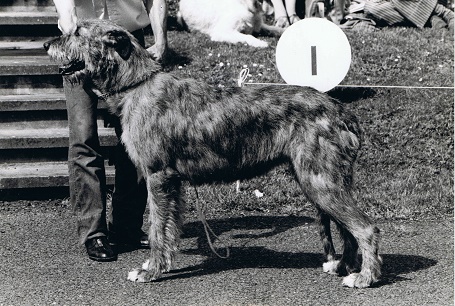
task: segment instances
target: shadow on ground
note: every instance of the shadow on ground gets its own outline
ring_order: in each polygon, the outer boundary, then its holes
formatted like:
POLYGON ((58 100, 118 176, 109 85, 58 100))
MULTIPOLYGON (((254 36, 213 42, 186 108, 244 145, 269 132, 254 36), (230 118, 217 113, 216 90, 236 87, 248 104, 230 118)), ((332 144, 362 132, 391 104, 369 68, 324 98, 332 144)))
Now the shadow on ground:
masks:
MULTIPOLYGON (((202 263, 192 266, 174 270, 164 275, 159 281, 175 279, 184 279, 199 276, 215 274, 225 271, 252 268, 302 269, 318 269, 323 265, 324 257, 322 253, 288 252, 283 252, 272 250, 262 246, 240 246, 230 247, 230 257, 226 259, 218 258, 212 254, 208 245, 202 224, 197 221, 185 224, 183 238, 197 238, 197 248, 182 250, 182 254, 205 256, 206 258, 202 263)), ((296 227, 315 222, 314 218, 293 216, 248 216, 225 219, 217 219, 208 221, 216 235, 238 229, 243 231, 240 235, 232 234, 231 239, 256 239, 269 237, 279 234, 296 227)), ((381 254, 383 259, 382 278, 374 287, 379 287, 398 282, 410 280, 402 275, 426 269, 436 265, 438 261, 421 256, 393 254, 381 254)), ((219 252, 225 255, 225 250, 219 248, 219 252)))
POLYGON ((159 281, 163 281, 173 279, 181 279, 213 274, 219 273, 225 271, 252 268, 268 268, 293 269, 318 268, 322 266, 323 260, 322 254, 314 253, 301 253, 279 252, 262 247, 237 247, 230 248, 231 256, 226 259, 222 259, 215 257, 207 258, 203 263, 190 267, 174 270, 169 273, 164 275, 159 281))
POLYGON ((376 95, 376 91, 370 88, 364 87, 354 88, 356 87, 336 87, 328 92, 329 96, 338 100, 343 103, 350 103, 363 99, 370 98, 376 95))
POLYGON ((401 275, 427 269, 437 264, 436 260, 427 258, 422 256, 411 255, 389 254, 382 254, 383 262, 382 272, 382 276, 381 281, 376 286, 381 286, 398 282, 403 281, 407 281, 411 279, 401 276, 401 275))
MULTIPOLYGON (((217 235, 221 235, 224 232, 239 229, 246 231, 251 230, 264 230, 264 233, 234 235, 233 238, 258 238, 269 237, 286 231, 292 228, 311 223, 315 221, 313 218, 301 216, 246 216, 242 217, 238 217, 225 219, 217 219, 207 220, 209 225, 217 235)), ((202 238, 199 247, 204 246, 205 235, 203 227, 201 222, 196 221, 185 224, 183 230, 183 238, 188 238, 197 237, 202 238)))

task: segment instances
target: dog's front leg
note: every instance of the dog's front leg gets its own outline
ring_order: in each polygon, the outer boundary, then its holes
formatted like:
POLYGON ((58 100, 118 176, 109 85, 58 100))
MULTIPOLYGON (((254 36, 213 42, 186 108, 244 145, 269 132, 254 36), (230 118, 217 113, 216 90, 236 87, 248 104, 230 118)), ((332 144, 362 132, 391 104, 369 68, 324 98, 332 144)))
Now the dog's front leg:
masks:
POLYGON ((226 42, 233 43, 245 43, 253 47, 264 48, 268 47, 268 43, 257 38, 252 35, 246 34, 241 33, 233 30, 225 30, 224 28, 220 28, 212 31, 210 35, 212 41, 226 42))
POLYGON ((149 260, 146 261, 141 268, 131 271, 128 276, 129 281, 148 282, 158 279, 163 272, 167 272, 171 269, 175 253, 177 251, 179 238, 181 233, 183 206, 181 198, 181 182, 176 172, 169 168, 165 170, 155 173, 146 173, 145 176, 147 184, 148 196, 148 201, 150 213, 149 219, 150 225, 149 235, 151 252, 149 260))

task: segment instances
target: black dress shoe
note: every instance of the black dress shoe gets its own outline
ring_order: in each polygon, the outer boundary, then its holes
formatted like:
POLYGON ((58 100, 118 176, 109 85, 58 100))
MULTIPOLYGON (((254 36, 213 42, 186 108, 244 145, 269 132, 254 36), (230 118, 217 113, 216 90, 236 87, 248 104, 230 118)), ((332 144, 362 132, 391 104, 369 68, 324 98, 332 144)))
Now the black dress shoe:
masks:
POLYGON ((141 231, 142 232, 137 235, 125 234, 120 234, 112 233, 112 231, 109 235, 109 240, 111 245, 114 246, 123 245, 127 245, 139 248, 145 249, 149 249, 150 247, 150 243, 148 237, 148 235, 141 231))
POLYGON ((88 254, 89 258, 95 261, 104 262, 113 261, 117 260, 117 255, 112 249, 106 237, 98 237, 96 238, 90 239, 85 242, 86 249, 88 254))
POLYGON ((139 242, 139 246, 142 248, 146 249, 150 249, 150 242, 147 234, 144 233, 144 234, 140 236, 139 242))

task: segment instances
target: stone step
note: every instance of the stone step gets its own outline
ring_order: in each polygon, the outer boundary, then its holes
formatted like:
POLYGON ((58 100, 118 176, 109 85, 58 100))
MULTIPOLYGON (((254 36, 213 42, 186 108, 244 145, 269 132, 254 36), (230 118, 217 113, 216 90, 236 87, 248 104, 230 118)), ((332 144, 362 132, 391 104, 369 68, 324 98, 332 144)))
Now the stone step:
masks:
POLYGON ((0 96, 5 95, 33 95, 39 90, 41 94, 49 95, 63 93, 63 80, 61 75, 41 75, 37 74, 35 75, 24 75, 0 76, 0 96))
MULTIPOLYGON (((43 47, 44 42, 61 34, 57 27, 57 14, 52 0, 1 0, 0 5, 0 189, 39 188, 68 186, 67 150, 69 133, 67 126, 65 99, 62 86, 62 78, 58 72, 58 66, 50 61, 43 47)), ((98 125, 99 136, 102 147, 100 153, 107 159, 112 153, 112 147, 118 144, 114 129, 104 127, 105 104, 100 101, 99 106, 101 110, 98 125)), ((113 185, 114 168, 106 164, 107 183, 113 185)))
MULTIPOLYGON (((11 54, 15 56, 20 56, 19 52, 29 50, 43 50, 44 53, 45 51, 43 45, 46 40, 44 39, 39 39, 41 40, 31 41, 0 41, 0 50, 4 51, 5 50, 13 50, 20 51, 15 54, 11 54)), ((3 52, 2 55, 6 55, 3 52)))
POLYGON ((43 11, 0 11, 0 25, 12 25, 16 26, 21 25, 56 25, 58 20, 58 16, 56 11, 45 10, 43 11))
POLYGON ((0 11, 23 11, 27 10, 34 11, 48 10, 55 11, 55 7, 52 0, 6 0, 8 1, 3 0, 0 4, 0 11))
MULTIPOLYGON (((25 129, 5 128, 0 129, 0 149, 23 149, 46 148, 63 148, 68 147, 68 142, 69 132, 67 128, 42 128, 38 129, 28 128, 25 129)), ((118 141, 114 129, 110 128, 99 127, 98 130, 99 138, 101 146, 107 146, 105 147, 115 146, 118 141)))
MULTIPOLYGON (((0 112, 34 111, 43 110, 65 110, 66 108, 65 96, 63 92, 56 92, 42 93, 42 90, 38 89, 30 89, 29 94, 10 94, 0 95, 0 112)), ((98 109, 105 109, 108 107, 104 101, 100 100, 98 103, 98 109)))
POLYGON ((0 12, 49 12, 53 13, 57 12, 55 6, 51 3, 47 5, 42 5, 35 2, 35 5, 33 5, 25 3, 22 5, 3 5, 3 3, 0 3, 0 12))
POLYGON ((24 56, 35 56, 37 55, 42 56, 46 56, 47 54, 43 47, 43 43, 50 39, 48 38, 41 38, 34 41, 27 39, 16 41, 0 41, 0 54, 3 56, 17 57, 24 56))
POLYGON ((44 40, 47 38, 58 36, 61 34, 57 26, 58 18, 57 12, 53 6, 46 2, 41 5, 34 0, 29 3, 26 1, 18 5, 0 5, 0 41, 29 41, 44 40))
POLYGON ((64 93, 39 93, 41 91, 37 90, 32 90, 30 94, 2 95, 0 97, 0 112, 23 111, 48 110, 63 110, 66 108, 65 97, 64 93), (34 91, 38 92, 36 93, 31 93, 34 91))
POLYGON ((58 66, 57 64, 53 63, 47 55, 37 55, 33 56, 0 56, 0 76, 23 76, 40 75, 38 76, 47 75, 59 75, 58 66))
MULTIPOLYGON (((34 188, 49 187, 61 187, 68 186, 68 168, 66 160, 59 162, 24 163, 4 164, 0 167, 0 189, 34 188)), ((114 167, 110 166, 105 162, 107 185, 113 185, 114 181, 114 167)))
POLYGON ((63 85, 62 78, 58 71, 58 65, 52 62, 48 56, 41 50, 39 54, 27 53, 22 50, 10 50, 10 53, 4 51, 0 53, 0 95, 33 94, 40 90, 40 94, 51 94, 63 92, 63 85))
MULTIPOLYGON (((13 112, 9 113, 5 112, 0 112, 0 134, 2 130, 35 130, 58 129, 68 129, 68 124, 66 111, 62 110, 58 111, 33 111, 28 114, 24 112, 13 112)), ((105 111, 101 110, 98 115, 97 123, 98 127, 107 128, 111 126, 105 125, 105 117, 108 121, 111 117, 107 116, 105 111)))
MULTIPOLYGON (((68 147, 64 147, 60 148, 36 148, 28 149, 30 148, 20 149, 4 149, 0 150, 0 169, 4 164, 27 163, 31 163, 67 161, 68 159, 68 147)), ((99 154, 106 160, 115 160, 115 147, 100 147, 99 154)))
POLYGON ((11 42, 20 41, 37 41, 41 40, 45 41, 53 37, 61 36, 61 31, 58 29, 57 24, 18 24, 14 23, 12 24, 0 24, 0 41, 13 41, 11 42))

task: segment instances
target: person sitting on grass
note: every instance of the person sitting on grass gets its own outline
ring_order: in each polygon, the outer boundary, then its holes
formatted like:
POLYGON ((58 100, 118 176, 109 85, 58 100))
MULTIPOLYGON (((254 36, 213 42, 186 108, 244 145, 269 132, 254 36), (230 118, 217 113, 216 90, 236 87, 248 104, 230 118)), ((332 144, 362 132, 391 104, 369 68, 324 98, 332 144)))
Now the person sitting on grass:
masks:
POLYGON ((412 1, 406 0, 354 0, 351 5, 350 12, 351 14, 347 16, 346 21, 342 26, 343 28, 361 27, 362 23, 369 22, 374 25, 383 26, 413 26, 419 28, 430 27, 438 29, 448 29, 452 37, 454 33, 454 12, 443 5, 438 3, 438 0, 416 0, 412 1))

